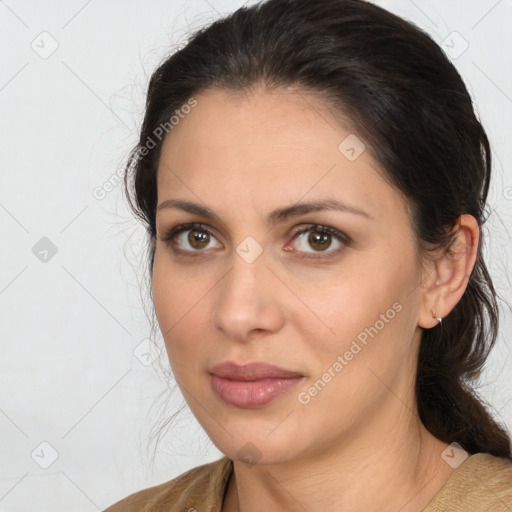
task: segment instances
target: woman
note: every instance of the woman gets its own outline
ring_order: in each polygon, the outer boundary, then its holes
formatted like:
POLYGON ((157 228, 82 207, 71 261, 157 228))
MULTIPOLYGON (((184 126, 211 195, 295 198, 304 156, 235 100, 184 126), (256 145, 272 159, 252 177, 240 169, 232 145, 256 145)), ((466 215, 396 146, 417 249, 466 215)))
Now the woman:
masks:
POLYGON ((436 44, 418 28, 383 9, 360 0, 271 0, 240 10, 202 30, 155 71, 150 82, 140 141, 132 153, 125 182, 135 212, 146 224, 149 236, 153 302, 173 373, 192 412, 225 458, 192 470, 167 483, 134 494, 109 508, 108 512, 164 510, 232 511, 470 511, 512 509, 512 455, 509 433, 492 419, 469 385, 477 377, 496 338, 498 314, 495 291, 482 256, 482 227, 491 171, 490 147, 461 77, 436 44))

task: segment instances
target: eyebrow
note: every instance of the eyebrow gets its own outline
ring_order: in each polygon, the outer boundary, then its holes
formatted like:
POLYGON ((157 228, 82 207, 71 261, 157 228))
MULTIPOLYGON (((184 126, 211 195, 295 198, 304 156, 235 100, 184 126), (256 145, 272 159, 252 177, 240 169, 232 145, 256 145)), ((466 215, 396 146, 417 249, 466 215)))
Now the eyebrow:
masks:
MULTIPOLYGON (((335 210, 362 216, 370 219, 374 218, 370 214, 360 209, 342 203, 333 199, 328 199, 324 200, 308 202, 303 202, 280 208, 275 209, 268 214, 266 218, 266 224, 273 226, 290 218, 314 212, 329 210, 335 210)), ((186 200, 178 199, 169 199, 164 201, 157 206, 157 211, 167 208, 175 208, 210 219, 214 219, 220 222, 224 221, 211 209, 203 205, 186 200)))

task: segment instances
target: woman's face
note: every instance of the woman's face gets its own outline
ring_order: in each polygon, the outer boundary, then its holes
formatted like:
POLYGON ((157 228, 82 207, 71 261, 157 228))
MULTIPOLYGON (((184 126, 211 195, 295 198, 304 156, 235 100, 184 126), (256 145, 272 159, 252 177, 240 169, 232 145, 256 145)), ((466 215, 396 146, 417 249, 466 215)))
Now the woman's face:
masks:
POLYGON ((154 304, 174 375, 193 413, 217 447, 231 459, 270 463, 318 455, 355 440, 363 432, 368 434, 396 424, 397 416, 408 422, 404 409, 414 409, 414 380, 416 356, 421 330, 417 323, 421 306, 421 269, 410 218, 403 197, 378 174, 376 164, 355 136, 340 124, 318 100, 291 90, 270 93, 262 90, 246 95, 210 90, 196 96, 197 104, 168 134, 162 149, 158 175, 157 237, 153 277, 154 304), (270 374, 239 371, 223 377, 213 368, 228 361, 238 366, 264 362, 290 372, 270 374), (176 233, 169 241, 162 240, 171 229, 190 223, 202 224, 176 233))

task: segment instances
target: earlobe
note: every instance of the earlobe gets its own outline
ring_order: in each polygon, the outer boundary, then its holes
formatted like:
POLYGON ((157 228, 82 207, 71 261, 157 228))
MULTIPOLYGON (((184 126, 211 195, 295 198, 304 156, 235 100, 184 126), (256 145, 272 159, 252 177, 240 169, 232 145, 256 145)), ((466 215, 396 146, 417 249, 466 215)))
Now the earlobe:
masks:
POLYGON ((435 281, 435 283, 423 289, 423 307, 418 322, 421 327, 429 329, 439 325, 443 319, 449 314, 459 301, 465 292, 471 274, 477 259, 480 241, 480 229, 475 218, 468 214, 460 215, 457 225, 455 237, 449 251, 443 253, 436 259, 430 282, 435 281))

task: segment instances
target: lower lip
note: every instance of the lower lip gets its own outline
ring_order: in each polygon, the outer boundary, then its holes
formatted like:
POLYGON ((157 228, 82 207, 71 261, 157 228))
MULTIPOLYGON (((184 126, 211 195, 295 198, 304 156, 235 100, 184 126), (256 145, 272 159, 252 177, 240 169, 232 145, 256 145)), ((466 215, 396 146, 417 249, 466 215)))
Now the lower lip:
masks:
POLYGON ((265 405, 281 395, 287 392, 296 386, 302 381, 304 377, 284 378, 269 378, 256 381, 242 381, 232 380, 215 376, 212 376, 212 387, 214 391, 225 403, 241 408, 253 408, 265 405))

